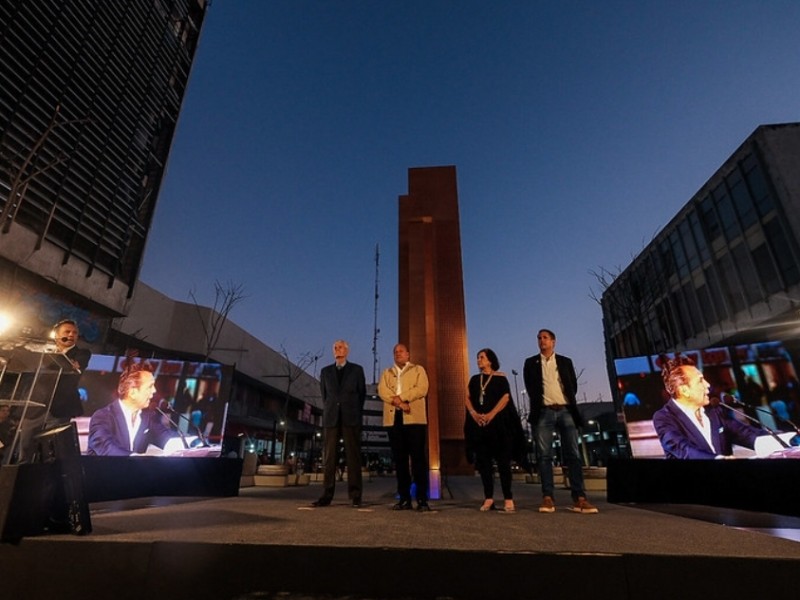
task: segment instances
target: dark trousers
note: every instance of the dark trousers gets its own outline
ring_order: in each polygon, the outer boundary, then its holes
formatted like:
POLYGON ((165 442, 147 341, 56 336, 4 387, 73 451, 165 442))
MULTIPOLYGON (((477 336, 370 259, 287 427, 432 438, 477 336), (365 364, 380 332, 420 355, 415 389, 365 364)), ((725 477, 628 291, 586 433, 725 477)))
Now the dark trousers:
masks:
POLYGON ((476 448, 476 466, 480 474, 484 490, 484 498, 489 499, 493 498, 494 486, 493 458, 496 462, 504 499, 509 500, 513 499, 511 487, 512 478, 511 471, 511 446, 509 440, 493 440, 485 439, 480 441, 476 448))
POLYGON ((412 473, 413 481, 416 485, 416 501, 428 501, 429 479, 427 455, 426 451, 427 431, 427 425, 410 425, 396 424, 389 429, 389 436, 393 459, 395 463, 398 495, 401 500, 410 500, 411 496, 412 473))
POLYGON ((347 470, 348 495, 350 499, 361 499, 362 493, 361 452, 360 446, 361 436, 361 427, 338 426, 324 428, 323 453, 323 492, 322 496, 329 499, 333 498, 335 489, 336 463, 336 453, 339 437, 343 437, 347 470))

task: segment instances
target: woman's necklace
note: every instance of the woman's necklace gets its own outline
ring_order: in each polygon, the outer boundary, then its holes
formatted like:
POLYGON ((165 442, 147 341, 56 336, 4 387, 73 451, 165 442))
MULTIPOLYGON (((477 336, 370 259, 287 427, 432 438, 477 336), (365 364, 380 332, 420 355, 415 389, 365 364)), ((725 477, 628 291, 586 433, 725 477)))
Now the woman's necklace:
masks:
POLYGON ((486 380, 484 384, 483 378, 483 374, 480 375, 480 388, 479 405, 483 407, 485 395, 485 391, 487 387, 493 376, 493 371, 486 380))

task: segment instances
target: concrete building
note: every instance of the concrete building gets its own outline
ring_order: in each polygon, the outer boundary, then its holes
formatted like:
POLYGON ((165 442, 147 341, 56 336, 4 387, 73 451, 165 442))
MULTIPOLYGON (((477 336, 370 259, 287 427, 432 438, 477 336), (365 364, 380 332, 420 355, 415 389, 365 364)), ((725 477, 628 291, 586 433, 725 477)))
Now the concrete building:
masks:
POLYGON ((602 302, 608 356, 612 359, 668 351, 778 339, 797 340, 800 329, 798 322, 800 297, 800 123, 759 126, 605 291, 602 302))
POLYGON ((314 448, 319 399, 319 383, 299 366, 229 321, 212 349, 203 338, 199 317, 212 318, 212 309, 169 299, 138 281, 143 254, 209 0, 45 0, 38 2, 14 0, 0 2, 0 311, 15 322, 3 337, 45 338, 56 321, 68 317, 79 323, 81 342, 97 354, 117 355, 127 348, 137 348, 143 356, 220 362, 230 372, 228 419, 232 431, 258 449, 266 447, 273 457, 284 450, 319 454, 314 448))
POLYGON ((111 349, 138 348, 141 356, 150 351, 154 356, 218 362, 228 366, 229 386, 226 437, 227 448, 241 453, 249 451, 267 455, 271 461, 279 462, 293 455, 309 462, 319 457, 322 447, 316 434, 320 431, 322 408, 319 381, 286 355, 269 347, 230 320, 226 321, 214 346, 209 349, 201 321, 209 322, 215 314, 210 308, 173 300, 140 282, 126 317, 117 319, 112 324, 111 349))

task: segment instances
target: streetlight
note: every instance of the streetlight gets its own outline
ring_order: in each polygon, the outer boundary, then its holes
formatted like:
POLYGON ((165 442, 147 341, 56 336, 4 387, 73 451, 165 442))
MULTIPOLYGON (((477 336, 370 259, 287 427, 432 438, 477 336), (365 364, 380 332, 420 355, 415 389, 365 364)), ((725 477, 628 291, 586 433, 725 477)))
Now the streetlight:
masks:
POLYGON ((599 439, 600 455, 602 457, 604 453, 604 443, 601 426, 599 421, 592 420, 588 420, 586 424, 592 425, 596 425, 597 429, 597 434, 599 439))
POLYGON ((315 451, 317 440, 321 438, 321 433, 317 430, 312 437, 311 452, 309 460, 310 464, 310 469, 313 474, 317 472, 316 468, 315 451))

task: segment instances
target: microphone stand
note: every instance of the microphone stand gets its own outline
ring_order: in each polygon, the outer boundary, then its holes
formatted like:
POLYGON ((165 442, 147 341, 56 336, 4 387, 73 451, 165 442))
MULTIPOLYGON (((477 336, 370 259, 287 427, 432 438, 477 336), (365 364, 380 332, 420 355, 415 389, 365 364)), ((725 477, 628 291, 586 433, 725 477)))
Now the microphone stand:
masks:
POLYGON ((200 440, 203 447, 209 447, 210 445, 207 441, 200 428, 191 421, 186 415, 176 412, 172 407, 168 406, 167 410, 171 413, 176 415, 180 418, 184 419, 187 423, 195 429, 198 435, 198 439, 200 440))
POLYGON ((800 434, 800 429, 795 423, 788 419, 782 417, 761 406, 758 406, 754 408, 756 411, 765 413, 777 418, 780 422, 788 424, 796 433, 800 434))
POLYGON ((782 447, 787 449, 792 447, 781 438, 780 438, 778 434, 773 430, 754 418, 749 416, 745 412, 738 409, 720 399, 719 401, 719 405, 741 416, 757 425, 764 430, 779 443, 782 447))
POLYGON ((189 445, 184 434, 177 425, 167 413, 157 406, 156 405, 155 410, 163 416, 167 418, 170 423, 175 429, 179 435, 181 439, 185 449, 189 449, 189 445))

